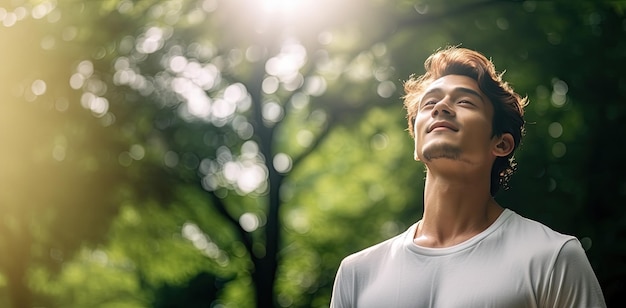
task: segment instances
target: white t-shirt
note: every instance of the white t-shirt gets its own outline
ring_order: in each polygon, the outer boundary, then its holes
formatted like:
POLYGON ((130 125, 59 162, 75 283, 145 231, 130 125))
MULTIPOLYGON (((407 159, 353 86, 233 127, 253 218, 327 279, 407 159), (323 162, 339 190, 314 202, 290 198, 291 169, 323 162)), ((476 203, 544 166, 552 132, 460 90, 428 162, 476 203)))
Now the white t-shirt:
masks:
POLYGON ((483 232, 462 243, 447 248, 429 248, 417 246, 413 241, 417 223, 413 225, 405 232, 393 238, 346 257, 342 262, 336 275, 331 302, 331 308, 360 307, 442 307, 446 308, 457 307, 606 307, 601 289, 584 251, 576 238, 558 233, 539 223, 523 217, 506 208, 498 219, 483 232))

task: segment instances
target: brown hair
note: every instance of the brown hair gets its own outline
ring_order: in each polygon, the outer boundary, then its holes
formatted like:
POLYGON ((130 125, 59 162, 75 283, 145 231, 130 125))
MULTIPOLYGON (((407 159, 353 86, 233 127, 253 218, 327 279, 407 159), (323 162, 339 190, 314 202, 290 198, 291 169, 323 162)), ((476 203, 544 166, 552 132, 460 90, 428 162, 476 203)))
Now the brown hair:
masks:
POLYGON ((492 122, 492 137, 499 136, 505 133, 510 133, 514 139, 514 148, 507 157, 497 157, 492 167, 490 192, 493 197, 500 187, 507 189, 509 180, 516 169, 513 153, 520 143, 525 131, 524 127, 523 110, 527 103, 527 97, 520 97, 508 83, 502 80, 502 73, 498 74, 493 63, 483 55, 473 50, 454 46, 450 46, 436 52, 427 58, 424 64, 426 74, 419 76, 412 75, 404 84, 404 106, 407 111, 408 129, 414 139, 414 121, 417 114, 419 102, 424 91, 432 82, 446 75, 463 75, 476 80, 480 89, 489 99, 493 105, 494 111, 492 122))

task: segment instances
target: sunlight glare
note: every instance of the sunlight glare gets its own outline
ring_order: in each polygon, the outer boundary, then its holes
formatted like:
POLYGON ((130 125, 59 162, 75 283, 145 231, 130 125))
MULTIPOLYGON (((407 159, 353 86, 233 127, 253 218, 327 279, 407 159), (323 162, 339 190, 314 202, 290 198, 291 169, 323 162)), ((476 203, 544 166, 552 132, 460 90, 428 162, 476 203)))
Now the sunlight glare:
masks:
POLYGON ((293 12, 297 8, 298 4, 302 0, 262 0, 262 6, 264 11, 269 13, 278 11, 283 12, 293 12))

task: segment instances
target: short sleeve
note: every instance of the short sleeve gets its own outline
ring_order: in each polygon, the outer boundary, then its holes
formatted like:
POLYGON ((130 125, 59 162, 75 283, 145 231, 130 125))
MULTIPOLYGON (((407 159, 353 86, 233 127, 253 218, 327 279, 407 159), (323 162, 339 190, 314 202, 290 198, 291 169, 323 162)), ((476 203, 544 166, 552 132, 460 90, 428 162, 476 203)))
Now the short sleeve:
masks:
POLYGON ((355 306, 351 303, 353 296, 353 289, 351 275, 348 273, 346 273, 347 269, 346 261, 344 260, 340 265, 335 278, 331 299, 330 308, 345 308, 355 306))
POLYGON ((546 301, 542 306, 547 307, 582 307, 586 308, 595 307, 607 307, 600 286, 586 255, 579 241, 573 238, 564 243, 555 260, 549 279, 546 301))

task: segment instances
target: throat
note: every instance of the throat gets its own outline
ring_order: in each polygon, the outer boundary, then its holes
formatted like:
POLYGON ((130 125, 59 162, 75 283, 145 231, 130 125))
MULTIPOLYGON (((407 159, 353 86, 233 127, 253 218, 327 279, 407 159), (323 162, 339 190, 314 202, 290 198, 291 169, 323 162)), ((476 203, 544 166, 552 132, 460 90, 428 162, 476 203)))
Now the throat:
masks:
POLYGON ((431 248, 441 248, 450 247, 465 242, 489 228, 498 218, 504 210, 493 199, 489 199, 482 209, 475 208, 472 210, 465 211, 461 208, 451 211, 432 209, 425 211, 422 219, 418 222, 415 233, 413 237, 413 242, 419 246, 431 248))
POLYGON ((418 230, 416 230, 416 234, 413 240, 414 244, 418 246, 430 248, 445 248, 454 246, 462 243, 474 237, 482 232, 488 228, 474 229, 476 230, 468 230, 464 232, 453 235, 445 235, 441 234, 437 235, 432 235, 419 231, 419 224, 418 226, 418 230))

